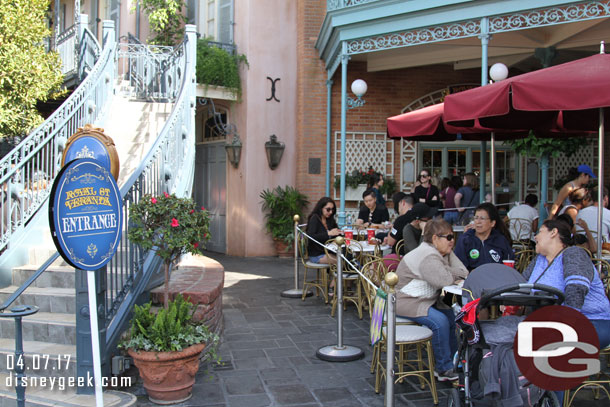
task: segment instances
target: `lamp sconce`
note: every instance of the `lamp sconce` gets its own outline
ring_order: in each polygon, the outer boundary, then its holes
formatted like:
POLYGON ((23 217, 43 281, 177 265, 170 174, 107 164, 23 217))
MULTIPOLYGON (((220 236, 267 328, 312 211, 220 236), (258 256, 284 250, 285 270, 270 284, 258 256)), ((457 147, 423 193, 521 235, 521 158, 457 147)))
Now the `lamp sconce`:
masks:
POLYGON ((227 158, 234 168, 238 168, 241 156, 242 144, 238 134, 234 134, 232 141, 225 144, 225 149, 227 154, 227 158))
POLYGON ((489 71, 489 75, 491 79, 495 82, 501 81, 507 78, 508 76, 508 70, 507 66, 502 63, 496 63, 491 66, 491 67, 489 71))
POLYGON ((366 102, 362 97, 366 93, 368 88, 367 84, 364 80, 360 79, 355 79, 351 85, 351 89, 354 94, 358 99, 354 99, 350 97, 347 97, 347 108, 351 109, 363 106, 366 102))
POLYGON ((273 170, 279 166, 285 148, 285 144, 277 141, 276 135, 271 135, 270 140, 265 143, 265 148, 269 167, 273 170))

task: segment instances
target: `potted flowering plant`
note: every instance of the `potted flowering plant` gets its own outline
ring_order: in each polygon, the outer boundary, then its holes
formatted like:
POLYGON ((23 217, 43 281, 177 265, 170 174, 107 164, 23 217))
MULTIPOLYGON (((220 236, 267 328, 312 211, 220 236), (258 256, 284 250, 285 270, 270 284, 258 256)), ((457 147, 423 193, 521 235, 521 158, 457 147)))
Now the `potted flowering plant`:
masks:
POLYGON ((165 277, 164 296, 164 307, 158 310, 154 310, 151 303, 140 306, 134 306, 134 312, 128 337, 121 343, 120 347, 127 349, 139 371, 151 401, 163 404, 183 401, 190 398, 195 375, 198 371, 201 352, 207 347, 207 353, 217 360, 216 351, 218 336, 210 332, 206 326, 200 323, 195 323, 192 319, 196 306, 178 294, 171 302, 169 298, 169 281, 170 267, 185 253, 202 254, 203 243, 209 239, 209 216, 205 208, 198 208, 193 200, 165 193, 159 196, 146 195, 138 202, 130 206, 129 229, 128 236, 131 242, 140 245, 143 249, 154 250, 157 255, 163 259, 165 277))

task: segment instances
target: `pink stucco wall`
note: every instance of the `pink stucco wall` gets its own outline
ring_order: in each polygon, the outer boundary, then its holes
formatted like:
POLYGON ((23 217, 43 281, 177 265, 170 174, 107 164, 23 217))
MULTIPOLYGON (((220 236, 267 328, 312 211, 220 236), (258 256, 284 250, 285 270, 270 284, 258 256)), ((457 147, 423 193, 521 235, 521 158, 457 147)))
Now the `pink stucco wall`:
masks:
POLYGON ((297 43, 296 22, 297 2, 281 0, 240 0, 235 6, 235 40, 239 52, 247 56, 250 68, 244 68, 242 78, 243 91, 242 102, 235 104, 233 117, 243 143, 242 159, 238 169, 227 166, 227 253, 235 255, 253 256, 276 254, 271 239, 265 232, 259 194, 264 188, 274 188, 279 185, 295 185, 295 156, 296 122, 297 43), (280 166, 274 170, 269 169, 265 154, 264 144, 272 133, 286 146, 280 166), (276 96, 281 102, 265 100, 271 96, 271 85, 267 77, 280 78, 276 85, 276 96), (296 27, 292 31, 285 27, 296 27))

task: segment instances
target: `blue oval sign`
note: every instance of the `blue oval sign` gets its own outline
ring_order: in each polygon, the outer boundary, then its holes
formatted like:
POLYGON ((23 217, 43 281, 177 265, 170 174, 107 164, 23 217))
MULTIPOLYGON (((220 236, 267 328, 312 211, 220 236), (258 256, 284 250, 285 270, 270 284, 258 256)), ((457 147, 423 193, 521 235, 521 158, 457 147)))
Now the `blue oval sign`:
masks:
POLYGON ((96 270, 105 265, 113 256, 121 239, 122 227, 122 202, 119 189, 112 175, 102 163, 92 159, 78 159, 70 162, 63 167, 53 184, 50 200, 49 218, 52 235, 58 250, 64 259, 75 268, 86 270, 96 270))

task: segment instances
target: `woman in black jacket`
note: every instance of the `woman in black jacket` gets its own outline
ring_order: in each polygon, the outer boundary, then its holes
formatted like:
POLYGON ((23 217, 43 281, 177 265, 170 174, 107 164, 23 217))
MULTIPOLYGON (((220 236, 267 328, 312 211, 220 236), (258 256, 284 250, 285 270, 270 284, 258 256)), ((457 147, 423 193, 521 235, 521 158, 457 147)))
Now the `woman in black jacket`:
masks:
POLYGON ((314 240, 309 239, 308 246, 308 250, 309 260, 314 263, 330 264, 336 262, 336 258, 331 258, 326 255, 324 249, 319 243, 323 244, 332 237, 338 236, 341 232, 334 218, 336 211, 336 206, 334 201, 329 197, 323 197, 317 203, 308 218, 306 231, 307 235, 314 240))

